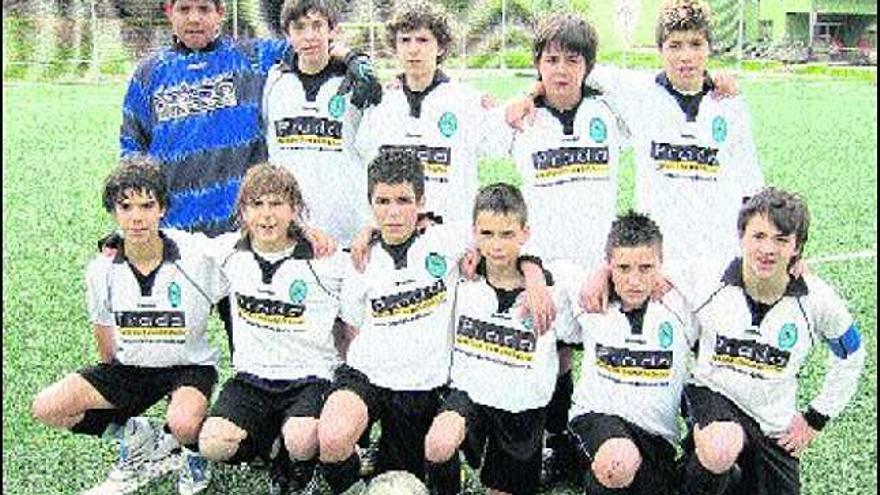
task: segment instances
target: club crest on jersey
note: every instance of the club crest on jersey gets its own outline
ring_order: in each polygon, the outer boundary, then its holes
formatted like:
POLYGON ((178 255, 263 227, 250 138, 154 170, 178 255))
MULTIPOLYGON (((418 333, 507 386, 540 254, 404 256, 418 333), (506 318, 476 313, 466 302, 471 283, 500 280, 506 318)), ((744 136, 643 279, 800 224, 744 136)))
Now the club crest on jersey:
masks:
POLYGON ((598 143, 603 143, 607 138, 607 127, 603 120, 599 117, 595 117, 591 119, 589 126, 589 133, 592 140, 598 143))
POLYGON ((778 336, 778 348, 785 350, 789 350, 796 345, 798 338, 798 333, 797 326, 793 323, 786 323, 780 328, 778 336))
POLYGON ((181 301, 182 293, 180 285, 176 282, 171 282, 168 287, 167 292, 169 304, 174 308, 180 307, 181 301))
POLYGON ((672 346, 673 342, 673 330, 672 326, 668 321, 664 321, 659 327, 658 336, 659 345, 660 345, 662 349, 667 349, 672 346))
POLYGON ((717 143, 721 143, 725 141, 728 133, 727 123, 725 119, 721 116, 716 116, 713 120, 712 126, 713 138, 717 143))
POLYGON ((291 301, 295 304, 302 303, 305 299, 307 295, 308 289, 306 284, 302 279, 297 279, 290 284, 289 291, 289 297, 291 301))
POLYGON ((344 97, 340 95, 334 95, 330 100, 328 104, 328 112, 335 120, 341 117, 345 111, 346 103, 344 97))
POLYGON ((522 320, 523 327, 527 329, 528 330, 532 330, 534 326, 533 318, 532 318, 531 314, 527 314, 522 320))
POLYGON ((450 112, 445 112, 441 117, 438 122, 438 126, 440 131, 445 137, 449 138, 457 132, 458 128, 458 122, 457 118, 454 113, 450 112))
POLYGON ((436 278, 441 278, 446 274, 447 268, 447 264, 445 258, 437 253, 430 253, 425 260, 425 268, 430 275, 436 278))

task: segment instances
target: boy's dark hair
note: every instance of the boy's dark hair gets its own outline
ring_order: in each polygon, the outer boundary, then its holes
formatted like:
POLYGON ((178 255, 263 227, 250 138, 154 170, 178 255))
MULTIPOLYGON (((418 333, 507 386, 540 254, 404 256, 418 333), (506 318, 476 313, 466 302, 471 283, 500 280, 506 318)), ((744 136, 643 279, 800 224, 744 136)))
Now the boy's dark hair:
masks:
POLYGON ((424 194, 425 185, 424 168, 422 163, 414 154, 400 153, 380 153, 370 164, 368 170, 368 199, 371 200, 376 185, 381 183, 391 185, 408 183, 412 185, 417 200, 421 200, 424 194))
POLYGON ((340 10, 337 4, 336 0, 285 0, 280 15, 280 26, 285 35, 288 31, 289 25, 301 17, 305 16, 312 12, 315 12, 326 17, 330 28, 333 29, 339 21, 340 10))
POLYGON ((520 190, 514 186, 504 183, 495 183, 481 189, 476 196, 473 209, 472 221, 475 223, 479 213, 484 211, 504 215, 515 215, 519 221, 521 226, 525 226, 528 220, 528 215, 526 203, 520 190))
POLYGON ((538 63, 545 49, 555 44, 559 45, 562 50, 579 54, 584 57, 586 68, 586 74, 590 73, 595 63, 598 43, 597 33, 591 24, 578 14, 567 12, 553 15, 543 20, 539 25, 533 46, 534 63, 538 63))
POLYGON ((393 51, 396 47, 397 33, 408 32, 424 28, 428 30, 436 37, 439 49, 438 64, 443 61, 448 54, 452 41, 452 32, 448 14, 444 8, 439 2, 422 0, 410 0, 399 3, 391 19, 386 25, 386 42, 393 51))
POLYGON ((802 252, 803 248, 808 239, 810 217, 807 205, 799 195, 769 186, 747 200, 740 210, 737 222, 739 237, 743 237, 748 222, 756 215, 765 215, 776 228, 784 235, 794 234, 798 257, 802 252))
POLYGON ((289 204, 295 213, 295 224, 302 219, 302 215, 305 209, 302 193, 297 181, 290 171, 280 166, 268 163, 260 163, 250 167, 242 180, 235 206, 236 216, 241 220, 245 206, 266 194, 278 194, 289 204))
POLYGON ((613 249, 621 247, 629 247, 652 246, 656 247, 662 259, 662 248, 663 236, 657 224, 649 216, 629 210, 626 214, 618 216, 613 223, 607 238, 605 250, 606 254, 606 259, 610 259, 613 249))
POLYGON ((165 177, 158 163, 146 155, 132 155, 121 159, 117 167, 105 178, 102 199, 102 203, 105 210, 111 213, 115 210, 115 206, 125 200, 128 196, 128 191, 132 190, 153 196, 161 208, 167 209, 169 201, 165 177))
POLYGON ((656 42, 659 49, 673 31, 698 31, 704 34, 708 43, 711 44, 711 35, 712 13, 708 4, 701 0, 665 0, 660 9, 656 26, 656 42))
MULTIPOLYGON (((213 0, 213 2, 218 9, 223 8, 223 0, 213 0)), ((179 0, 165 0, 164 4, 168 6, 172 6, 179 0)))

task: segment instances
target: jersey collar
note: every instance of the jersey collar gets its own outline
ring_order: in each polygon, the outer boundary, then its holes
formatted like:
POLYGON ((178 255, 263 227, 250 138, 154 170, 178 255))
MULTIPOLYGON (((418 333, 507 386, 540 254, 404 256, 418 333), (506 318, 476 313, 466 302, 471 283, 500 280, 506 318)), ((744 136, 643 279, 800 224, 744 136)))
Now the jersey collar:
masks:
POLYGON ((420 118, 422 103, 427 95, 441 84, 450 82, 448 77, 438 68, 435 72, 434 77, 430 85, 421 92, 415 92, 408 87, 404 74, 397 75, 410 108, 410 116, 416 118, 420 118))
POLYGON ((675 89, 665 73, 666 72, 662 72, 655 77, 655 82, 673 96, 683 112, 685 113, 688 122, 696 122, 696 118, 702 98, 716 88, 706 71, 704 78, 703 87, 697 94, 691 95, 686 95, 681 93, 675 89))
MULTIPOLYGON (((723 275, 721 280, 723 284, 739 287, 745 292, 745 287, 742 273, 743 267, 743 263, 742 258, 735 258, 728 266, 723 275)), ((803 277, 799 277, 790 279, 787 285, 783 296, 800 297, 807 295, 809 292, 808 287, 803 277)))
POLYGON ((544 96, 538 97, 535 101, 536 108, 544 108, 563 125, 564 135, 574 135, 574 121, 580 106, 586 98, 595 96, 601 93, 596 90, 587 86, 582 86, 582 93, 581 98, 576 105, 572 109, 563 111, 550 106, 544 96))
MULTIPOLYGON (((312 245, 305 237, 299 229, 295 229, 292 236, 296 242, 296 244, 290 258, 297 259, 315 259, 314 249, 312 245)), ((244 235, 236 242, 235 247, 236 250, 248 252, 254 252, 252 245, 252 241, 249 235, 244 235)))
MULTIPOLYGON (((167 236, 160 229, 159 235, 163 245, 162 260, 163 263, 167 262, 172 263, 179 260, 181 257, 179 248, 175 242, 167 236)), ((126 259, 124 249, 124 240, 119 246, 113 260, 114 264, 126 263, 126 259)))
POLYGON ((172 35, 173 50, 183 54, 190 54, 211 52, 217 49, 222 44, 223 37, 218 34, 218 35, 203 48, 197 50, 187 47, 176 35, 172 35))
POLYGON ((298 56, 292 48, 285 51, 280 64, 281 73, 294 73, 300 81, 304 89, 307 101, 312 102, 316 101, 318 92, 324 83, 332 77, 337 76, 345 76, 347 69, 343 62, 331 57, 326 67, 316 74, 305 74, 301 72, 298 66, 298 56))

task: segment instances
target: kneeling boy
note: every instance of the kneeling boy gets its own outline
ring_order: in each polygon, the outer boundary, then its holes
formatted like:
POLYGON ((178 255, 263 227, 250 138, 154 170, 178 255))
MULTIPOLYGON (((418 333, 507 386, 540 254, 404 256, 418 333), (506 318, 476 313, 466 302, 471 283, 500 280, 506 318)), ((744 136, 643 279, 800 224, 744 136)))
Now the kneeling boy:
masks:
MULTIPOLYGON (((496 184, 479 191, 473 210, 473 231, 482 259, 478 272, 480 276, 476 281, 460 281, 456 291, 451 391, 433 422, 425 442, 425 455, 429 465, 429 484, 436 494, 453 495, 460 492, 460 475, 458 469, 440 469, 456 458, 459 447, 464 443, 466 456, 475 468, 484 463, 480 478, 492 494, 529 494, 538 492, 541 469, 545 408, 553 394, 558 366, 555 331, 539 336, 530 320, 518 311, 522 301, 525 280, 517 267, 521 249, 529 234, 526 205, 520 190, 505 184, 496 184)), ((558 315, 553 328, 565 328, 567 311, 560 291, 555 294, 558 315)))
MULTIPOLYGON (((679 437, 677 422, 682 387, 687 375, 687 360, 695 335, 684 299, 677 290, 668 291, 660 301, 649 300, 656 278, 661 276, 662 236, 658 227, 649 217, 631 212, 615 220, 607 239, 606 260, 611 269, 612 296, 608 311, 603 314, 584 313, 578 317, 584 348, 581 376, 574 391, 570 428, 574 433, 583 464, 580 470, 588 494, 661 495, 672 493, 675 486, 675 447, 679 437)), ((570 297, 577 297, 576 289, 570 297)))

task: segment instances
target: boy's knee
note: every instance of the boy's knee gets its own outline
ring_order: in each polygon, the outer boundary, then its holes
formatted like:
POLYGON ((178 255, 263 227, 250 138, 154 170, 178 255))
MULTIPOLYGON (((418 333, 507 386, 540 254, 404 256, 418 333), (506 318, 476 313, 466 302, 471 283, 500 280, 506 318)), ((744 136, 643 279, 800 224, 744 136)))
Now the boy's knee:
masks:
POLYGON ((604 442, 597 451, 591 466, 595 479, 603 486, 607 488, 617 489, 627 487, 631 485, 641 465, 642 459, 639 450, 631 440, 623 438, 613 438, 604 442))
POLYGON ((432 424, 425 439, 425 457, 428 462, 435 463, 442 463, 447 461, 453 457, 457 451, 459 446, 463 440, 466 430, 466 419, 457 413, 452 411, 445 411, 440 414, 434 419, 432 424))
POLYGON ((321 462, 328 463, 338 463, 344 461, 349 458, 354 450, 354 442, 352 442, 346 432, 331 428, 323 428, 319 426, 318 431, 319 449, 321 462))
POLYGON ((173 415, 169 414, 167 421, 168 427, 171 433, 181 444, 186 445, 197 442, 199 438, 199 434, 202 424, 204 418, 200 415, 177 414, 173 415))
POLYGON ((291 458, 301 461, 313 459, 317 453, 318 449, 318 420, 311 418, 290 418, 285 423, 282 429, 282 434, 285 447, 291 458))
POLYGON ((233 458, 238 451, 241 444, 247 435, 246 431, 224 418, 210 417, 205 422, 198 437, 199 452, 208 460, 220 462, 227 461, 233 458))
POLYGON ((700 464, 707 470, 715 474, 720 474, 726 472, 732 467, 742 450, 744 443, 745 435, 741 426, 734 422, 712 422, 704 428, 695 428, 694 434, 695 452, 700 464))
POLYGON ((367 427, 369 420, 367 408, 363 401, 354 392, 343 390, 332 393, 326 403, 317 427, 320 458, 321 462, 328 463, 336 463, 344 461, 350 457, 354 450, 354 446, 362 431, 367 427))

